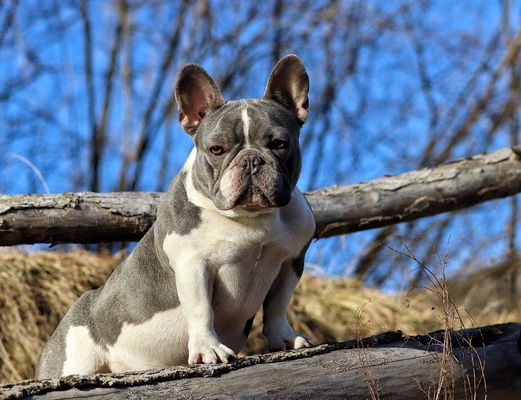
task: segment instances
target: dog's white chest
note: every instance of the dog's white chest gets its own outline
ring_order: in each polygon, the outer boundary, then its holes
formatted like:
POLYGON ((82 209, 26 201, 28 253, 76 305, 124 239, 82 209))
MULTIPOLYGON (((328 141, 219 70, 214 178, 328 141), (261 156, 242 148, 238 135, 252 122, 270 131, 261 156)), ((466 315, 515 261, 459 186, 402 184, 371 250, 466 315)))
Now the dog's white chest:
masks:
POLYGON ((240 321, 251 318, 262 304, 268 290, 278 273, 283 262, 296 257, 309 240, 314 230, 314 219, 302 193, 295 189, 293 198, 289 205, 272 214, 257 216, 254 223, 237 221, 202 209, 201 224, 187 235, 173 233, 166 236, 163 248, 171 262, 178 263, 175 268, 190 268, 190 263, 202 259, 214 275, 215 283, 212 301, 217 320, 231 318, 240 321))
POLYGON ((282 261, 282 252, 277 249, 270 248, 270 244, 260 243, 236 253, 232 260, 219 266, 216 272, 214 290, 212 298, 212 305, 218 322, 222 324, 229 324, 236 320, 240 325, 245 320, 253 317, 264 299, 271 284, 279 272, 282 261))

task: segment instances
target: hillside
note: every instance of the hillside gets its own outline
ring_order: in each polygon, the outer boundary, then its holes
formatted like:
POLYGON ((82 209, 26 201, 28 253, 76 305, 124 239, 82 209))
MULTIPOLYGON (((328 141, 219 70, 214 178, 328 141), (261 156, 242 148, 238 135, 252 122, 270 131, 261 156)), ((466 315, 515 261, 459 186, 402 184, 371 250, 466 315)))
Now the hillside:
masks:
MULTIPOLYGON (((289 317, 295 329, 308 336, 316 343, 353 339, 388 330, 401 330, 406 334, 420 334, 447 326, 457 328, 520 320, 519 301, 502 285, 506 267, 498 267, 463 279, 453 281, 450 286, 453 297, 448 296, 441 281, 428 288, 421 288, 405 293, 387 293, 363 287, 354 280, 321 278, 305 274, 293 298, 289 317)), ((84 291, 101 285, 121 258, 91 253, 86 251, 25 253, 15 250, 0 251, 0 382, 19 380, 32 377, 41 347, 70 305, 84 291)), ((260 328, 257 320, 244 353, 264 351, 264 342, 260 334, 260 328)))

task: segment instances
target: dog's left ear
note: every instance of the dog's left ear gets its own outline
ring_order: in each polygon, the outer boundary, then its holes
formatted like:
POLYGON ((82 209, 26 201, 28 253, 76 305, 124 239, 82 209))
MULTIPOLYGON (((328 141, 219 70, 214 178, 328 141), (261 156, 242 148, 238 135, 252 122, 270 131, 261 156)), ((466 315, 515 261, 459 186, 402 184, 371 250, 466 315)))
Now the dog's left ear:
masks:
POLYGON ((265 98, 273 100, 277 102, 292 112, 297 118, 301 125, 307 120, 308 108, 308 101, 309 79, 303 63, 299 57, 295 55, 289 55, 282 58, 276 65, 269 76, 264 95, 265 98))
POLYGON ((188 64, 180 72, 176 84, 175 95, 179 111, 179 120, 182 127, 190 136, 194 134, 200 122, 207 113, 220 107, 224 104, 224 100, 217 86, 212 78, 203 68, 196 64, 188 64))

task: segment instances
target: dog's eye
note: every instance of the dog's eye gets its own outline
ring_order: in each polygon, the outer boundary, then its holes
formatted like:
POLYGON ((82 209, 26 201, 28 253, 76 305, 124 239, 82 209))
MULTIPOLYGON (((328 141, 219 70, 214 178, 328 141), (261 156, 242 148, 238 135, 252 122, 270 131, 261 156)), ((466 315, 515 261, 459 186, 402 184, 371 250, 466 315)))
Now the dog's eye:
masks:
POLYGON ((225 151, 223 147, 218 145, 217 145, 209 147, 209 151, 214 155, 219 156, 223 154, 224 154, 225 151))
POLYGON ((288 148, 289 144, 290 143, 286 140, 279 139, 275 139, 271 141, 269 147, 272 149, 284 149, 288 148))

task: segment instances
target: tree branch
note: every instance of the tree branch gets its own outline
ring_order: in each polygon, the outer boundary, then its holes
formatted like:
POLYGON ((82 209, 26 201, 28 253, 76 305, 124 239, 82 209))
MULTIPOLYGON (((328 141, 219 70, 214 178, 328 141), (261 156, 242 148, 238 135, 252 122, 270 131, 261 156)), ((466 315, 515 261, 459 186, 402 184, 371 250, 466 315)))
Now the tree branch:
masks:
MULTIPOLYGON (((505 197, 521 192, 521 146, 514 147, 449 163, 433 168, 427 168, 349 186, 333 187, 306 194, 317 223, 316 237, 320 238, 380 227, 470 207, 481 202, 505 197)), ((156 208, 163 194, 158 193, 144 193, 121 192, 117 193, 69 193, 50 195, 0 195, 0 245, 11 245, 27 243, 85 243, 92 242, 138 240, 147 231, 154 221, 156 208)))

